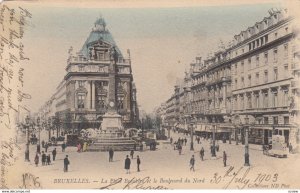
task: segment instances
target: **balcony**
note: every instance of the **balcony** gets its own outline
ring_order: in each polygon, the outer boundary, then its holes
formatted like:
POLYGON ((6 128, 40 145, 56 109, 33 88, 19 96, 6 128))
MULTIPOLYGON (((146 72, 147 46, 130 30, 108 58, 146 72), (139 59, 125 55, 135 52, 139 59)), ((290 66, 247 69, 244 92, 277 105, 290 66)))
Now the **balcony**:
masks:
POLYGON ((287 106, 283 106, 279 107, 266 107, 246 109, 232 109, 233 113, 246 114, 260 114, 268 112, 285 112, 289 110, 289 107, 287 106))
POLYGON ((231 76, 222 76, 224 77, 219 77, 212 79, 208 80, 206 86, 210 86, 216 84, 224 82, 228 82, 231 81, 231 76))

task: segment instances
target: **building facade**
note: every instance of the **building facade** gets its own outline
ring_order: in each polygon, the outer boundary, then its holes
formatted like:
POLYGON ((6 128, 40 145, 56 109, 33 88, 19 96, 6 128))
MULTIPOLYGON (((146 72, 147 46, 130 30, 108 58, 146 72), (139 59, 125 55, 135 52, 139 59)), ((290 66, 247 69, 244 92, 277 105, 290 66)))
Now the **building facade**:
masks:
POLYGON ((187 120, 195 120, 195 132, 210 134, 215 131, 218 137, 233 139, 244 142, 244 130, 245 126, 250 126, 249 139, 249 143, 264 144, 270 144, 273 134, 278 134, 284 136, 286 144, 299 144, 299 131, 298 116, 299 108, 298 104, 299 98, 299 45, 299 41, 298 37, 299 31, 295 24, 295 19, 288 15, 287 10, 283 9, 278 11, 270 11, 270 15, 254 25, 234 36, 234 38, 226 47, 221 43, 218 50, 202 61, 198 56, 195 63, 191 64, 191 69, 192 73, 190 75, 192 83, 191 88, 192 98, 189 103, 185 103, 186 109, 190 104, 192 108, 191 112, 186 111, 186 117, 193 117, 187 120))
MULTIPOLYGON (((131 64, 130 53, 128 49, 128 59, 125 59, 116 44, 111 34, 107 28, 104 19, 100 18, 95 22, 95 26, 90 33, 81 50, 74 55, 72 46, 69 51, 69 56, 66 68, 66 74, 63 81, 58 86, 55 93, 51 98, 51 104, 56 107, 51 109, 51 116, 55 115, 68 125, 79 130, 85 128, 99 128, 102 121, 102 116, 107 112, 109 101, 115 101, 115 106, 118 112, 122 117, 122 121, 125 128, 136 127, 139 118, 136 94, 136 88, 133 79, 131 64), (110 92, 110 89, 114 89, 114 92, 110 92), (114 77, 114 81, 109 77, 114 77), (114 67, 114 70, 109 69, 114 67), (115 96, 110 96, 111 93, 115 96)), ((49 110, 49 100, 40 111, 41 114, 49 110)))

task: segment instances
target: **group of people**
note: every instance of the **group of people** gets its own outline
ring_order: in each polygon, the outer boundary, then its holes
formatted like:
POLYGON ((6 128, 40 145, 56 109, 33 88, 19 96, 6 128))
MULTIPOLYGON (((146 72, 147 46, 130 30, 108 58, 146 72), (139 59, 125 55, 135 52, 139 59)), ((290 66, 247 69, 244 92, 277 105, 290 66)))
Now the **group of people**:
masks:
MULTIPOLYGON (((132 158, 133 160, 133 155, 132 153, 133 149, 130 153, 131 157, 131 160, 128 155, 126 157, 125 162, 125 166, 126 174, 130 174, 131 161, 132 158)), ((137 163, 136 161, 137 165, 137 172, 140 172, 140 167, 141 161, 139 156, 137 154, 137 163)))
MULTIPOLYGON (((126 174, 130 174, 131 160, 132 158, 133 160, 134 158, 134 150, 131 150, 130 152, 128 156, 127 154, 125 161, 125 167, 124 167, 126 171, 126 174), (129 156, 130 155, 131 158, 130 160, 129 156)), ((108 151, 109 155, 109 162, 113 162, 114 150, 111 148, 110 147, 108 151)), ((140 167, 141 161, 139 155, 137 155, 137 163, 136 161, 137 165, 137 172, 140 172, 140 167)))
MULTIPOLYGON (((49 165, 51 164, 51 158, 49 153, 47 156, 43 150, 42 153, 36 152, 36 154, 34 160, 36 167, 39 165, 39 158, 40 156, 38 155, 41 155, 41 158, 42 166, 49 165)), ((55 147, 52 152, 52 158, 54 162, 56 157, 57 152, 55 147)))
MULTIPOLYGON (((195 171, 195 157, 193 154, 190 160, 190 171, 195 171)), ((223 164, 225 168, 227 165, 227 154, 224 150, 223 153, 223 164)), ((202 161, 203 161, 204 155, 204 148, 202 147, 200 151, 200 156, 202 161)))
POLYGON ((88 143, 86 142, 82 142, 84 143, 78 143, 77 147, 77 151, 78 153, 82 152, 86 152, 87 150, 88 143))

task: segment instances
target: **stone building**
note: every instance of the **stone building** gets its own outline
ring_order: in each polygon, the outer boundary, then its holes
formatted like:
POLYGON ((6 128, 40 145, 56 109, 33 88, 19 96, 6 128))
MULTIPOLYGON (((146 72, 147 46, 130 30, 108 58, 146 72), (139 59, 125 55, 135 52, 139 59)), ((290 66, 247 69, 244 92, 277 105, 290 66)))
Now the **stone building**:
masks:
POLYGON ((195 131, 202 133, 209 134, 214 131, 217 133, 217 137, 235 139, 244 142, 244 130, 245 126, 250 126, 249 139, 249 143, 266 144, 270 143, 273 134, 278 134, 284 136, 286 144, 293 143, 291 144, 299 143, 299 125, 297 121, 299 109, 298 103, 299 99, 299 79, 300 75, 299 70, 299 41, 298 37, 299 31, 295 24, 295 19, 289 15, 286 9, 270 11, 270 15, 254 25, 235 35, 233 40, 226 46, 220 43, 219 49, 203 61, 198 56, 195 63, 191 64, 191 78, 192 80, 191 91, 193 97, 191 101, 192 113, 186 113, 187 117, 191 116, 196 122, 195 131))
MULTIPOLYGON (((55 104, 54 114, 61 118, 59 119, 74 129, 93 128, 99 128, 102 121, 102 117, 107 110, 109 102, 114 101, 118 113, 122 116, 122 120, 124 127, 136 127, 139 117, 136 96, 136 88, 133 79, 131 64, 130 53, 128 49, 128 59, 125 59, 115 42, 111 34, 107 28, 104 19, 100 18, 95 23, 94 27, 82 47, 80 51, 74 54, 71 46, 66 68, 66 74, 62 82, 60 83, 51 99, 53 104, 55 104), (113 71, 109 68, 112 68, 112 63, 116 63, 113 71), (114 82, 110 78, 112 73, 114 73, 114 82), (110 89, 114 89, 116 92, 109 92, 110 89), (110 96, 110 93, 114 93, 114 96, 110 96)), ((44 111, 42 107, 40 113, 44 111)))

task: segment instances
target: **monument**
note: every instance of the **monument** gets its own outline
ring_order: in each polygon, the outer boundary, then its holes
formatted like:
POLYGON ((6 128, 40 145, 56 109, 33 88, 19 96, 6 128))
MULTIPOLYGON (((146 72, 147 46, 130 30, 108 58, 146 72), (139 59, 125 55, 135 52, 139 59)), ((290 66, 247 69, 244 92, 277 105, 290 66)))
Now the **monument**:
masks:
POLYGON ((111 62, 109 68, 109 80, 110 84, 109 93, 109 103, 107 112, 103 116, 103 120, 100 126, 97 136, 93 139, 93 143, 88 147, 88 151, 106 151, 111 148, 116 151, 117 150, 121 151, 136 150, 137 145, 135 141, 125 136, 125 132, 124 128, 122 124, 122 116, 118 114, 115 104, 116 104, 116 66, 118 59, 118 54, 114 46, 110 50, 110 60, 111 62))

